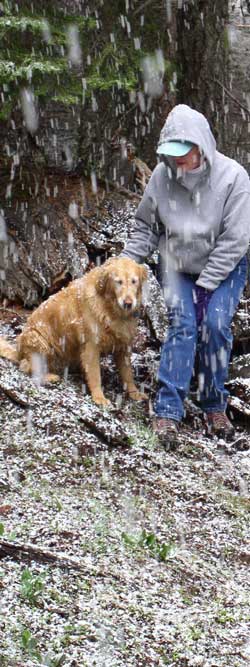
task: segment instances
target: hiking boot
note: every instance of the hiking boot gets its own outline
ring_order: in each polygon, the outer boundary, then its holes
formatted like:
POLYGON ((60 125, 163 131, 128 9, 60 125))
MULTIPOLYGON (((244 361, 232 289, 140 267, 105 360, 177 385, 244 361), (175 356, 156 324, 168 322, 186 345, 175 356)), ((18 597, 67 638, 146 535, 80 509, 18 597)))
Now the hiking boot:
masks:
POLYGON ((224 439, 229 441, 234 437, 235 431, 233 426, 229 420, 224 412, 215 412, 211 413, 207 413, 208 429, 209 434, 224 438, 224 439))
POLYGON ((162 418, 158 417, 160 418, 155 418, 153 425, 153 431, 157 436, 160 443, 164 446, 166 450, 178 444, 178 433, 179 435, 178 423, 176 420, 169 418, 162 418))

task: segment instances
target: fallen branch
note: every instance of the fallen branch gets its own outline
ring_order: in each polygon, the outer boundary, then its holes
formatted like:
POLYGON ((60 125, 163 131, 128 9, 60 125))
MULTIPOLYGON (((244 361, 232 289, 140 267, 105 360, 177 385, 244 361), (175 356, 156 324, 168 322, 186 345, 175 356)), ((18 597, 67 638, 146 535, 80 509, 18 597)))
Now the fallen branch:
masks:
POLYGON ((21 561, 26 562, 35 561, 44 564, 50 564, 63 569, 73 569, 82 572, 84 572, 90 576, 99 577, 111 577, 120 580, 119 576, 114 574, 110 575, 110 572, 105 573, 105 570, 96 570, 94 567, 91 571, 84 566, 79 560, 64 555, 60 555, 30 544, 25 544, 15 543, 4 540, 0 540, 0 559, 8 557, 19 562, 21 561))
POLYGON ((102 415, 97 414, 92 418, 88 415, 79 414, 80 421, 84 423, 89 430, 95 435, 103 442, 111 446, 115 446, 119 445, 125 446, 129 446, 130 443, 128 434, 126 432, 121 426, 117 424, 117 420, 113 421, 110 413, 108 420, 102 421, 102 415))
POLYGON ((32 405, 28 402, 24 400, 19 396, 13 390, 9 389, 2 384, 0 384, 0 390, 11 400, 16 404, 26 409, 28 409, 32 407, 32 405))
POLYGON ((60 556, 50 551, 44 550, 39 547, 36 547, 30 544, 21 544, 5 541, 7 540, 0 540, 0 558, 10 557, 17 561, 30 561, 34 560, 41 563, 50 563, 62 568, 84 569, 82 565, 74 559, 63 556, 60 556))

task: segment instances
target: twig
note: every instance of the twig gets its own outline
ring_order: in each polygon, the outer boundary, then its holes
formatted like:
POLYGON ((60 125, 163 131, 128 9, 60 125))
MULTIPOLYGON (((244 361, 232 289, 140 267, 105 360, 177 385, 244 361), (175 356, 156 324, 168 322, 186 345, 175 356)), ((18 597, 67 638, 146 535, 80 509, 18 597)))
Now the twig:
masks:
POLYGON ((0 307, 0 311, 2 311, 13 314, 19 318, 21 321, 23 318, 23 316, 22 316, 17 312, 16 311, 9 308, 4 307, 0 307))
POLYGON ((99 179, 97 182, 106 186, 108 185, 111 189, 116 191, 121 194, 128 196, 131 199, 135 198, 139 201, 140 201, 142 197, 138 193, 131 191, 123 186, 121 186, 117 183, 114 182, 107 179, 99 179))
POLYGON ((119 186, 119 184, 115 184, 114 186, 116 190, 120 193, 125 195, 132 199, 135 198, 139 201, 140 201, 142 197, 137 193, 131 191, 123 186, 119 186))
POLYGON ((142 5, 133 12, 133 15, 137 15, 139 13, 146 7, 151 4, 155 0, 146 0, 142 5))
POLYGON ((244 105, 235 97, 231 93, 219 80, 215 78, 214 80, 224 91, 227 95, 229 97, 241 108, 249 115, 250 115, 250 110, 244 105))
POLYGON ((186 503, 186 507, 195 503, 202 501, 207 502, 207 497, 203 495, 198 496, 192 499, 186 503))
POLYGON ((199 447, 210 460, 216 461, 216 457, 205 444, 198 439, 197 439, 196 443, 197 447, 199 447))

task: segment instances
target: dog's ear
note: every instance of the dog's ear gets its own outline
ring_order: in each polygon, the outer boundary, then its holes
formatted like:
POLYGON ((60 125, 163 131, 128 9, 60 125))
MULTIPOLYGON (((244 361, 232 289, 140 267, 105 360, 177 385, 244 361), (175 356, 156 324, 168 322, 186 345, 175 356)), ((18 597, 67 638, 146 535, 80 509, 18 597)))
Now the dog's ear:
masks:
POLYGON ((139 278, 141 282, 142 283, 146 281, 148 277, 148 271, 146 266, 144 265, 140 265, 138 266, 139 270, 139 278))
POLYGON ((99 268, 98 275, 95 286, 96 290, 99 295, 104 295, 105 293, 109 275, 108 274, 107 270, 105 270, 104 266, 99 268))

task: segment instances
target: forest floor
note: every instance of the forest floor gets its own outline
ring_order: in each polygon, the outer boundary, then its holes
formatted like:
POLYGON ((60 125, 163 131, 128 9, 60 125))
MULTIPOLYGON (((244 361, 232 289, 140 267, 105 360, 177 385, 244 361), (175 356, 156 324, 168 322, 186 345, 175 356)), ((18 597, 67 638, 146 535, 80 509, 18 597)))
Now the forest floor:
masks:
MULTIPOLYGON (((152 433, 150 409, 146 404, 135 405, 122 396, 111 359, 103 361, 103 378, 107 394, 115 404, 111 411, 99 410, 84 393, 80 376, 68 376, 56 387, 38 387, 9 362, 0 359, 0 491, 0 663, 1 667, 34 667, 39 665, 73 667, 246 667, 250 662, 249 494, 250 466, 249 437, 242 441, 242 426, 238 425, 235 444, 232 448, 222 440, 206 438, 203 422, 199 415, 184 422, 179 448, 166 452, 152 433)), ((154 393, 159 351, 148 344, 149 336, 142 322, 133 358, 137 379, 149 393, 154 393)), ((2 322, 1 332, 13 338, 13 326, 2 322)))

